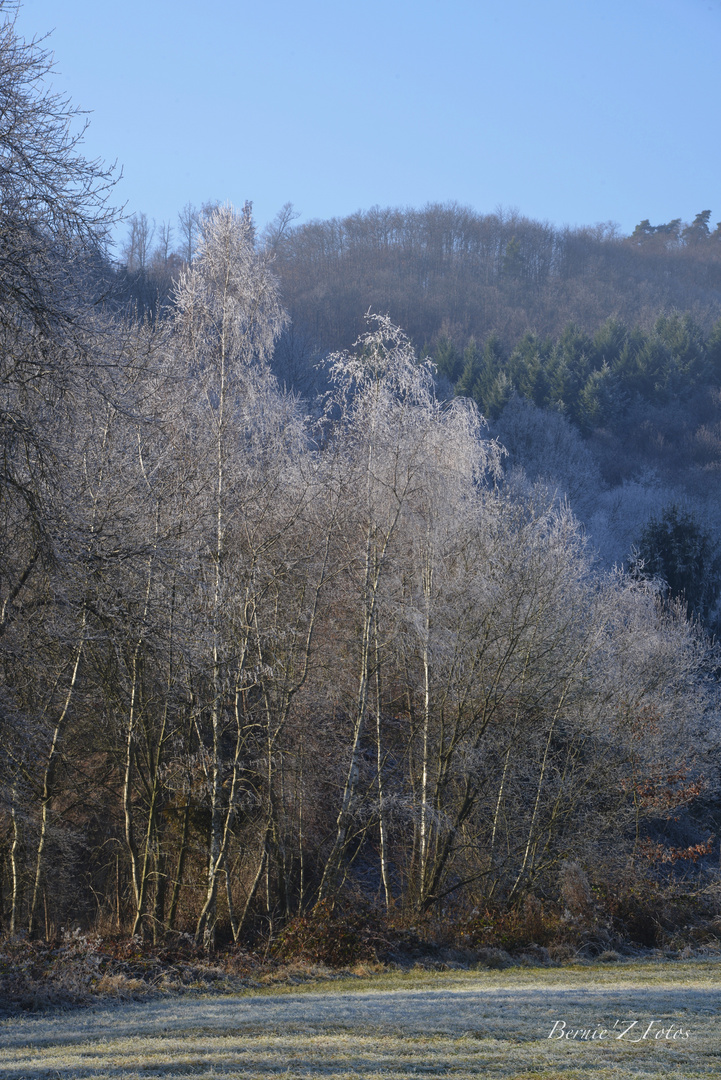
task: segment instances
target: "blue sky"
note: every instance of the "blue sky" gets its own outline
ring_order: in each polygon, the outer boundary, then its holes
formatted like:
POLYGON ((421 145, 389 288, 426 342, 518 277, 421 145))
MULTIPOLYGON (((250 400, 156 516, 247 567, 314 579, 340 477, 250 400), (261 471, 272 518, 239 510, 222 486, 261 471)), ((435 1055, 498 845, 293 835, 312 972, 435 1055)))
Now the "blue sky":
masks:
POLYGON ((289 200, 305 220, 346 214, 373 206, 418 206, 451 199, 486 213, 500 206, 562 226, 614 221, 626 232, 644 217, 656 224, 711 208, 713 223, 721 219, 721 0, 416 0, 367 0, 362 4, 309 0, 297 4, 282 0, 126 0, 121 4, 98 4, 96 0, 26 0, 16 26, 26 38, 49 31, 58 71, 53 85, 91 113, 85 153, 120 163, 124 174, 116 193, 128 212, 143 211, 151 218, 173 222, 186 202, 252 200, 261 227, 289 200))

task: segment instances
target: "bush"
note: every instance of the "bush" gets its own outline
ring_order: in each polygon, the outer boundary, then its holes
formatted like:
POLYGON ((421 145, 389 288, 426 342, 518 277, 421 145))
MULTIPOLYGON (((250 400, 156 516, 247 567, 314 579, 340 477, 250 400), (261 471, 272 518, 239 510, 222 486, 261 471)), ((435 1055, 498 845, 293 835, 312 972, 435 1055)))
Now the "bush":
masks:
POLYGON ((288 923, 279 935, 272 950, 274 958, 285 960, 303 960, 335 967, 342 967, 359 962, 377 960, 377 950, 389 944, 378 915, 368 907, 353 905, 349 902, 333 905, 328 901, 321 901, 310 911, 295 918, 288 923))
POLYGON ((521 906, 509 908, 488 908, 465 921, 463 935, 472 947, 481 949, 490 948, 500 948, 512 952, 534 945, 547 946, 562 936, 562 925, 560 916, 556 911, 548 907, 535 897, 529 895, 521 906))

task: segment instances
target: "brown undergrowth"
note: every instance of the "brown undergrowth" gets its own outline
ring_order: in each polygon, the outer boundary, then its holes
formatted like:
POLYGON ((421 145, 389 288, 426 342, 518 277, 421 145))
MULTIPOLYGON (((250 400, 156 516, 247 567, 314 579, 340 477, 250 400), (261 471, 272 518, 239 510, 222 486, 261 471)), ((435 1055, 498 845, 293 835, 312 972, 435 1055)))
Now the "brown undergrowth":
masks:
POLYGON ((549 965, 581 960, 614 961, 624 956, 655 955, 674 957, 721 953, 721 920, 717 916, 718 898, 710 892, 685 894, 681 889, 630 885, 607 891, 588 887, 570 866, 561 906, 530 896, 514 908, 490 907, 468 913, 415 914, 383 911, 361 902, 322 904, 294 918, 270 941, 258 940, 256 950, 237 946, 221 947, 208 957, 187 934, 175 934, 162 945, 152 946, 138 937, 105 937, 75 929, 50 942, 18 936, 0 939, 0 1013, 87 1004, 100 999, 137 1000, 172 993, 231 993, 272 984, 295 984, 349 976, 362 977, 391 969, 420 967, 438 970, 480 967, 501 969, 515 965, 549 965))

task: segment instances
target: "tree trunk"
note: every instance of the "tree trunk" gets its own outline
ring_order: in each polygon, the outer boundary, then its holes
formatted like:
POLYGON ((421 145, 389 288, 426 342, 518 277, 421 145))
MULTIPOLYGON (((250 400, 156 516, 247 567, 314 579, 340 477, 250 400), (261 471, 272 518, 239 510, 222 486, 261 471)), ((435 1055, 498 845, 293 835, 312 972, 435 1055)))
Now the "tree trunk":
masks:
POLYGON ((40 835, 36 855, 36 863, 33 889, 28 921, 28 935, 32 938, 43 872, 43 862, 49 821, 50 805, 53 795, 53 782, 60 742, 76 682, 80 661, 84 647, 86 618, 84 612, 81 629, 81 636, 76 655, 70 683, 62 711, 55 726, 50 749, 44 770, 40 835))
POLYGON ((374 636, 375 656, 376 720, 377 776, 379 807, 379 830, 381 877, 384 893, 384 899, 386 910, 390 909, 392 897, 388 874, 386 828, 383 773, 384 765, 382 750, 381 727, 381 674, 378 636, 377 627, 374 636))

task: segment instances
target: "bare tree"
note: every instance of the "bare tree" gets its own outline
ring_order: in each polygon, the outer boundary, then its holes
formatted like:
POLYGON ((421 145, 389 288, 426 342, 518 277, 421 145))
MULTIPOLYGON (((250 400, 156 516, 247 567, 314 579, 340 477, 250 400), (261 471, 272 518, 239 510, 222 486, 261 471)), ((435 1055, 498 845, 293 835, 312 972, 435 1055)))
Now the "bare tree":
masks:
MULTIPOLYGON (((209 773, 211 822, 205 900, 196 932, 209 948, 213 940, 218 882, 226 854, 232 813, 222 802, 224 701, 229 679, 239 694, 244 683, 250 621, 245 614, 241 639, 234 643, 232 669, 228 667, 229 659, 223 632, 223 608, 228 580, 225 567, 232 519, 237 518, 244 500, 252 496, 252 479, 257 470, 254 432, 262 440, 271 380, 267 362, 285 319, 265 257, 254 249, 252 220, 248 211, 239 216, 228 206, 212 212, 203 223, 199 249, 192 266, 181 276, 176 299, 180 347, 185 355, 189 376, 201 389, 203 407, 198 418, 204 429, 196 429, 197 443, 207 451, 212 473, 211 518, 213 527, 207 538, 209 564, 207 610, 210 653, 209 714, 212 741, 209 753, 209 773)), ((239 726, 236 735, 231 805, 243 737, 239 726)), ((252 605, 252 575, 247 575, 244 608, 252 605)))
POLYGON ((191 203, 187 203, 185 207, 178 213, 178 226, 181 242, 179 253, 188 267, 192 263, 195 253, 197 244, 199 227, 199 211, 191 203))
POLYGON ((150 223, 145 213, 136 213, 129 219, 127 239, 122 253, 129 273, 145 273, 148 267, 150 258, 152 241, 155 234, 155 223, 150 223))
MULTIPOLYGON (((355 557, 357 561, 358 647, 357 688, 348 708, 353 720, 349 764, 337 820, 335 839, 327 860, 320 889, 321 899, 335 893, 346 854, 353 835, 352 826, 358 794, 367 714, 372 698, 373 676, 380 678, 377 644, 379 611, 382 597, 390 586, 389 577, 397 573, 398 552, 407 551, 415 507, 434 498, 437 488, 432 479, 441 473, 437 463, 446 438, 457 451, 460 445, 452 437, 453 422, 465 414, 459 429, 474 412, 461 409, 444 413, 434 398, 432 372, 427 364, 419 364, 408 338, 386 317, 372 317, 374 327, 359 340, 355 354, 334 356, 330 365, 336 389, 329 402, 341 412, 337 437, 347 439, 351 469, 346 480, 348 495, 356 501, 357 535, 347 539, 358 546, 355 557)), ((475 461, 457 464, 472 485, 478 470, 482 471, 488 459, 471 422, 465 449, 475 461)), ((382 871, 387 882, 385 859, 382 871)), ((377 729, 379 708, 376 704, 377 729)))

